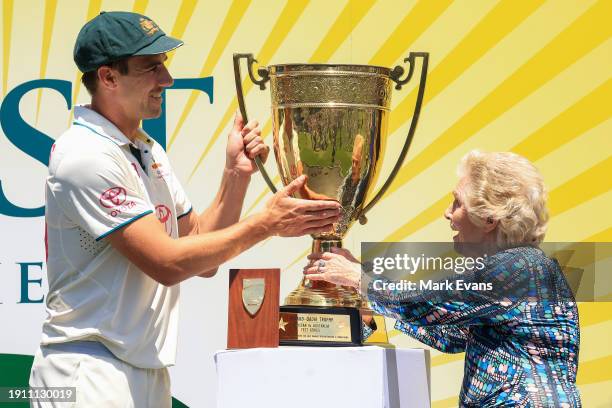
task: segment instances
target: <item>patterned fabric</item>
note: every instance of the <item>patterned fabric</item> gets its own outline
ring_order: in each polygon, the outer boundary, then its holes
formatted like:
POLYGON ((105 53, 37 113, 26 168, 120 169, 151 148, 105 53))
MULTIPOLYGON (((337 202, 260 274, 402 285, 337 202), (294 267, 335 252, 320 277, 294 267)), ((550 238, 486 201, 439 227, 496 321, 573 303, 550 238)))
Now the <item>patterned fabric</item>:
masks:
POLYGON ((536 247, 519 247, 506 250, 489 257, 481 273, 456 277, 465 280, 501 282, 502 288, 496 287, 496 295, 468 290, 458 296, 456 291, 440 291, 375 290, 373 282, 369 283, 368 296, 374 311, 397 319, 396 328, 433 348, 449 353, 465 352, 464 378, 459 399, 461 407, 581 407, 580 396, 575 384, 576 379, 579 345, 578 311, 572 294, 558 264, 536 247), (498 293, 513 293, 514 297, 502 298, 498 293))

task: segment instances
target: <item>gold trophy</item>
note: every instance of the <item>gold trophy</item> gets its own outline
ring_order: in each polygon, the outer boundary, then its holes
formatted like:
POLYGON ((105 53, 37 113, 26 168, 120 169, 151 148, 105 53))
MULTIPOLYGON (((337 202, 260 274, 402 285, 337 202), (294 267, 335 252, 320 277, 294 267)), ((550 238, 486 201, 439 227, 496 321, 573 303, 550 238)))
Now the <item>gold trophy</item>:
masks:
MULTIPOLYGON (((264 90, 269 80, 271 89, 273 129, 273 148, 281 180, 285 186, 304 173, 308 176, 306 186, 296 195, 300 198, 319 200, 335 200, 342 204, 341 219, 330 232, 313 235, 312 252, 330 251, 332 247, 342 247, 342 238, 357 219, 363 226, 367 221, 366 214, 386 192, 402 165, 413 138, 424 94, 429 53, 413 52, 403 61, 409 64, 408 73, 399 65, 392 69, 378 66, 334 64, 285 64, 260 67, 257 71, 259 79, 254 76, 253 65, 257 62, 252 54, 234 54, 234 71, 238 102, 242 116, 247 121, 240 69, 240 60, 246 58, 250 80, 264 90), (422 59, 419 88, 409 131, 396 163, 384 184, 375 195, 372 191, 384 156, 393 82, 397 90, 410 81, 418 58, 422 59)), ((373 314, 358 292, 351 288, 303 278, 298 287, 288 295, 280 311, 279 333, 281 345, 320 345, 325 346, 360 345, 366 342, 387 342, 384 319, 373 314)), ((277 191, 258 157, 255 162, 273 193, 277 191)))

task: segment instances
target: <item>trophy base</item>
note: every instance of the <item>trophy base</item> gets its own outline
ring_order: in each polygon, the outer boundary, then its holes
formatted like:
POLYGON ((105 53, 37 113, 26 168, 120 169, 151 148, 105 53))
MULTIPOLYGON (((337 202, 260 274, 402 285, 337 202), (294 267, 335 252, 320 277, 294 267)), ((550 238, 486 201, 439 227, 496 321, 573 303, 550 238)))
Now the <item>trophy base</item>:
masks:
MULTIPOLYGON (((367 303, 355 288, 332 284, 324 281, 311 281, 304 277, 296 289, 291 292, 285 299, 285 305, 280 307, 279 333, 280 345, 307 346, 334 346, 389 345, 384 317, 376 314, 367 307, 367 303)), ((342 241, 338 239, 315 238, 312 247, 312 252, 330 252, 334 247, 342 248, 342 241)))
POLYGON ((313 281, 303 278, 299 286, 288 295, 285 299, 285 304, 289 306, 316 306, 321 307, 360 308, 362 304, 362 300, 360 295, 355 289, 341 286, 322 281, 313 281))
POLYGON ((281 346, 362 346, 362 326, 360 310, 352 307, 329 307, 294 305, 280 306, 279 337, 281 346))

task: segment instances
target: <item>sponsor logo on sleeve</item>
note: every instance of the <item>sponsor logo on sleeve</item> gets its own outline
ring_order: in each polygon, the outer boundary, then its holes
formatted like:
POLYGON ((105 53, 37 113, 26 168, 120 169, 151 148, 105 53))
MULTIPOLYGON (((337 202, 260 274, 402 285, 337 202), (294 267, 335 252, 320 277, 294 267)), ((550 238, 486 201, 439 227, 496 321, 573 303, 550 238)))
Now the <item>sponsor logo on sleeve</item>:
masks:
POLYGON ((121 187, 114 187, 109 189, 102 193, 99 200, 102 206, 110 210, 109 213, 112 217, 116 217, 128 210, 132 208, 136 205, 134 201, 127 201, 127 194, 125 188, 121 187))
POLYGON ((168 235, 171 236, 172 232, 172 213, 170 209, 166 205, 160 204, 155 207, 156 215, 159 221, 163 224, 168 235))
POLYGON ((125 188, 121 187, 113 187, 103 192, 99 200, 102 206, 106 208, 114 208, 119 206, 125 202, 127 197, 125 188))

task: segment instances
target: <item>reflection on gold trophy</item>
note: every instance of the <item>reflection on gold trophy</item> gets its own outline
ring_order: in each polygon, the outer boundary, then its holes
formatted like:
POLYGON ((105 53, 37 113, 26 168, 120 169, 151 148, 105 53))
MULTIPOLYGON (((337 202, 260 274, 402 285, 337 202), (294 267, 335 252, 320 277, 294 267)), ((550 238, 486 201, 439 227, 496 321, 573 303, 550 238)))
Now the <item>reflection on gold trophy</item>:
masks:
MULTIPOLYGON (((240 59, 247 59, 249 78, 263 90, 269 80, 271 89, 274 151, 281 180, 285 186, 304 173, 308 178, 306 185, 297 195, 301 198, 319 200, 337 200, 342 206, 342 216, 332 231, 313 235, 312 252, 330 251, 334 247, 342 247, 342 238, 357 219, 364 225, 367 221, 366 214, 386 192, 403 163, 414 134, 424 93, 428 60, 428 53, 411 53, 405 61, 410 64, 407 74, 401 66, 391 68, 363 65, 321 64, 285 64, 259 68, 257 79, 252 68, 256 61, 251 54, 234 54, 234 69, 238 99, 242 115, 247 120, 240 71, 240 59), (417 100, 409 132, 395 165, 381 189, 374 194, 373 190, 385 151, 388 122, 393 82, 398 90, 411 79, 418 58, 423 59, 417 100)), ((288 295, 281 309, 280 335, 282 344, 319 345, 347 345, 362 344, 362 320, 372 329, 376 329, 375 321, 359 293, 353 289, 320 281, 302 280, 297 288, 288 295)), ((387 340, 383 320, 379 318, 380 323, 372 338, 387 340)), ((277 191, 258 158, 257 165, 272 191, 277 191)))

